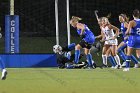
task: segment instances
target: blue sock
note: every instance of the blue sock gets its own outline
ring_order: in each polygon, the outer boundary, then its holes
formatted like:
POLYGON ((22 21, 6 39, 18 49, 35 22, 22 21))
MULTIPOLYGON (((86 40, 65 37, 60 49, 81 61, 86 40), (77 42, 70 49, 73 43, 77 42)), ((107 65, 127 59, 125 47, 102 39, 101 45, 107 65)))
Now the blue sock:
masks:
POLYGON ((126 55, 123 50, 126 48, 127 48, 127 44, 125 44, 118 49, 118 53, 124 62, 125 60, 126 62, 126 55))
POLYGON ((121 50, 119 51, 118 52, 123 61, 126 61, 126 57, 125 53, 121 50))
POLYGON ((131 55, 131 59, 133 63, 134 61, 134 64, 138 64, 138 61, 134 55, 131 55))
POLYGON ((73 44, 68 45, 68 49, 72 51, 73 50, 75 49, 75 43, 71 43, 73 44))
POLYGON ((126 61, 126 68, 130 68, 130 61, 126 61))
POLYGON ((2 70, 5 69, 5 65, 1 57, 0 58, 0 65, 2 70))
POLYGON ((111 65, 115 67, 117 65, 113 57, 114 56, 109 56, 108 59, 111 64, 111 65))
POLYGON ((88 61, 88 66, 92 67, 92 55, 91 54, 87 54, 86 57, 88 61))
POLYGON ((80 50, 75 50, 75 61, 73 61, 77 64, 79 61, 80 54, 80 50))
POLYGON ((126 68, 130 68, 130 63, 131 59, 130 61, 131 57, 132 56, 126 56, 126 68))

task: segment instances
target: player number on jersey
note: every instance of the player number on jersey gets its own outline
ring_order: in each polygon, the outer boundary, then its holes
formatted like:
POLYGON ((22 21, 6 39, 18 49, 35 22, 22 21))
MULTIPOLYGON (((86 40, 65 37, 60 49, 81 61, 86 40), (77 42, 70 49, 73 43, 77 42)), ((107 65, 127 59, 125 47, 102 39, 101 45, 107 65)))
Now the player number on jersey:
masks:
POLYGON ((140 34, 140 28, 137 28, 137 32, 136 32, 139 36, 140 34))

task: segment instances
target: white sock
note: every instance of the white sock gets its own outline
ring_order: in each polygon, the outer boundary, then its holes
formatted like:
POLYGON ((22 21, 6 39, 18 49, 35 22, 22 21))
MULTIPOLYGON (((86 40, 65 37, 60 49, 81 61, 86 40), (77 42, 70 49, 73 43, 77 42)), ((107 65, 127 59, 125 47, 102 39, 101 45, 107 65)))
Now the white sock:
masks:
POLYGON ((116 60, 117 65, 121 65, 119 56, 117 55, 115 57, 114 55, 115 62, 116 60))
POLYGON ((7 69, 2 69, 2 72, 5 72, 6 70, 7 69))
POLYGON ((107 65, 107 56, 106 55, 102 55, 103 64, 106 65, 107 65))
POLYGON ((92 64, 95 63, 92 59, 92 64))

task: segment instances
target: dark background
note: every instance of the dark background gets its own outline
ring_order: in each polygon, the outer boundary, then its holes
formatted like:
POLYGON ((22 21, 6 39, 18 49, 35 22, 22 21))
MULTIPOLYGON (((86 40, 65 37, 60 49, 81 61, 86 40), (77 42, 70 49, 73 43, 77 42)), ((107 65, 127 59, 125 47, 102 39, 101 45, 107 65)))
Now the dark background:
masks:
MULTIPOLYGON (((53 0, 15 0, 15 14, 20 16, 20 53, 52 53, 52 46, 56 44, 55 39, 55 1, 53 0)), ((93 31, 95 35, 99 35, 100 34, 100 30, 96 19, 94 14, 94 10, 98 10, 99 12, 99 16, 106 16, 110 13, 112 14, 110 20, 110 22, 114 25, 118 27, 120 27, 120 23, 118 21, 118 15, 121 13, 126 13, 132 20, 131 12, 132 14, 133 9, 140 9, 140 1, 138 0, 70 0, 70 17, 74 15, 74 16, 78 16, 84 19, 80 22, 87 24, 92 31, 93 31)), ((66 17, 66 1, 64 0, 59 0, 58 4, 59 8, 59 25, 60 41, 60 45, 63 45, 61 46, 67 45, 67 38, 66 17)), ((4 36, 4 16, 8 14, 9 14, 9 0, 0 0, 0 27, 2 28, 2 32, 3 36, 4 36)), ((79 39, 75 30, 71 26, 71 42, 79 42, 79 39)), ((4 37, 0 40, 0 53, 4 53, 4 37)))

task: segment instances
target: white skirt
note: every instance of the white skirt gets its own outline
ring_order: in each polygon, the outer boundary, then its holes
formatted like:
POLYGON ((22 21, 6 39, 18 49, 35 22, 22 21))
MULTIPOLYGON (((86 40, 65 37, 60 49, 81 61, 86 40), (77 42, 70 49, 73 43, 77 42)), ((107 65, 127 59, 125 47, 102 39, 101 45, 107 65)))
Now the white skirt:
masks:
POLYGON ((112 40, 108 40, 104 42, 106 43, 103 44, 108 45, 118 45, 118 40, 116 39, 112 40))

